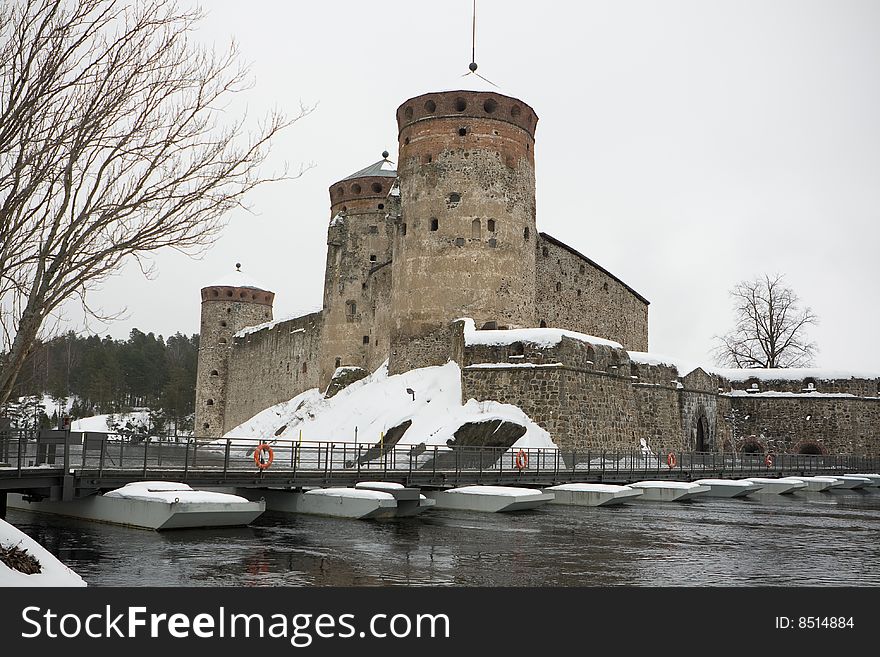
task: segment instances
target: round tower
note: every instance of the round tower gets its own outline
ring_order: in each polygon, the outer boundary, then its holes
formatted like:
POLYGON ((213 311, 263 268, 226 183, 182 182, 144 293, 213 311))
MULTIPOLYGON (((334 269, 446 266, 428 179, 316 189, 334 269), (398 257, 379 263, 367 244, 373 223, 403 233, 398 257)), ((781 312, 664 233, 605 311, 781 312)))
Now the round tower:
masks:
POLYGON ((201 318, 196 390, 196 406, 194 435, 198 437, 219 437, 225 433, 224 420, 229 358, 234 334, 244 328, 272 320, 274 293, 241 272, 240 264, 236 264, 236 271, 201 289, 201 318))
POLYGON ((535 326, 535 196, 534 139, 537 117, 531 106, 517 99, 493 92, 451 91, 421 95, 406 101, 398 108, 399 146, 398 173, 402 213, 394 251, 391 300, 391 373, 398 373, 416 367, 445 363, 449 355, 444 339, 449 322, 461 316, 473 317, 478 328, 535 326))
POLYGON ((385 150, 381 160, 331 185, 329 189, 331 218, 328 230, 328 242, 323 305, 325 312, 320 386, 328 385, 336 366, 356 366, 372 370, 387 356, 387 335, 381 336, 376 324, 382 324, 383 308, 376 308, 376 299, 382 296, 382 291, 376 289, 376 280, 385 278, 373 275, 390 265, 395 227, 394 218, 390 213, 388 195, 398 175, 385 150))

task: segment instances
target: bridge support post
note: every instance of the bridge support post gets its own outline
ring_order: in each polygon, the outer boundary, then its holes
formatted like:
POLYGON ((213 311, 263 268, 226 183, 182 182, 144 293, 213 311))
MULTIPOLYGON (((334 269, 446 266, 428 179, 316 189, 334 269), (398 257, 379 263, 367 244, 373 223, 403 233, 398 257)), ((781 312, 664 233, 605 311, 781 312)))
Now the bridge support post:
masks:
POLYGON ((7 514, 7 495, 6 491, 0 491, 0 519, 5 519, 7 514))

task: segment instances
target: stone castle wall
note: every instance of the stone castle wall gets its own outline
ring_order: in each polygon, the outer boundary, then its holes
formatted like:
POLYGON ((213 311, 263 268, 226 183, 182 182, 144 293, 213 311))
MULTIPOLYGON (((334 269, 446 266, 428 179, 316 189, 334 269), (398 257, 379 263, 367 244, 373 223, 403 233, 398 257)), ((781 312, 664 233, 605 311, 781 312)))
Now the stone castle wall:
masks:
POLYGON ((536 243, 536 317, 540 325, 563 328, 617 341, 630 351, 648 351, 648 302, 624 283, 586 257, 548 235, 541 233, 536 243))
POLYGON ((729 423, 732 428, 734 440, 739 447, 751 436, 755 436, 762 449, 772 452, 810 453, 816 451, 823 453, 846 453, 860 455, 877 455, 880 451, 880 398, 837 397, 813 394, 802 396, 768 396, 754 395, 729 397, 731 418, 729 423))
MULTIPOLYGON (((549 431, 562 450, 638 450, 643 439, 653 451, 743 451, 746 441, 757 442, 763 450, 779 453, 809 453, 817 448, 824 453, 875 455, 880 451, 880 397, 856 397, 849 394, 731 393, 729 380, 698 368, 682 377, 675 367, 632 362, 626 351, 563 337, 557 345, 545 348, 522 340, 504 344, 467 344, 461 322, 456 322, 450 338, 450 353, 462 366, 462 401, 491 399, 520 406, 535 422, 549 431)), ((879 380, 850 378, 823 382, 829 389, 876 390, 879 380)))
POLYGON ((308 389, 318 387, 320 382, 320 363, 322 339, 322 313, 318 312, 250 332, 243 337, 235 337, 229 355, 229 381, 226 393, 224 432, 228 431, 257 413, 279 402, 286 401, 308 389))

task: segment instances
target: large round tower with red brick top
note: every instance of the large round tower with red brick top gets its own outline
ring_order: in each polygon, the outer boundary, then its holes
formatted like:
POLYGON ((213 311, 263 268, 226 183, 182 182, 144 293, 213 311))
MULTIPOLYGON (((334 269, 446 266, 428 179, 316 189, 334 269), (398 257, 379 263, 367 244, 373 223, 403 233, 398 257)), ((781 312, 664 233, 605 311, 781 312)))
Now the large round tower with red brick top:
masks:
POLYGON ((536 325, 535 314, 535 192, 534 139, 537 117, 533 109, 521 100, 492 92, 450 91, 423 95, 407 100, 396 110, 399 133, 398 175, 402 210, 394 250, 391 299, 391 373, 428 365, 441 364, 449 357, 444 334, 450 321, 462 316, 473 317, 478 327, 520 327, 536 325))

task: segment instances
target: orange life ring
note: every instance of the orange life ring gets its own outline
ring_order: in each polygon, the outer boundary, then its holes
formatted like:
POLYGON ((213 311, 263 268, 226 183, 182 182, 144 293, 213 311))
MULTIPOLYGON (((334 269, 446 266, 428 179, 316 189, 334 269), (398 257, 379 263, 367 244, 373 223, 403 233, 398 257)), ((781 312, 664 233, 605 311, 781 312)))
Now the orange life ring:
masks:
POLYGON ((676 456, 673 452, 669 452, 671 453, 668 453, 666 461, 669 468, 671 469, 675 467, 677 462, 676 456))
POLYGON ((274 452, 268 444, 262 442, 255 450, 253 454, 254 461, 259 469, 262 470, 268 469, 271 465, 274 459, 274 452), (263 457, 264 453, 266 455, 265 460, 263 457))
POLYGON ((515 462, 517 468, 521 471, 528 467, 528 454, 524 450, 520 449, 517 454, 515 462))
POLYGON ((769 468, 773 466, 774 459, 772 454, 767 454, 765 457, 765 466, 769 468))

